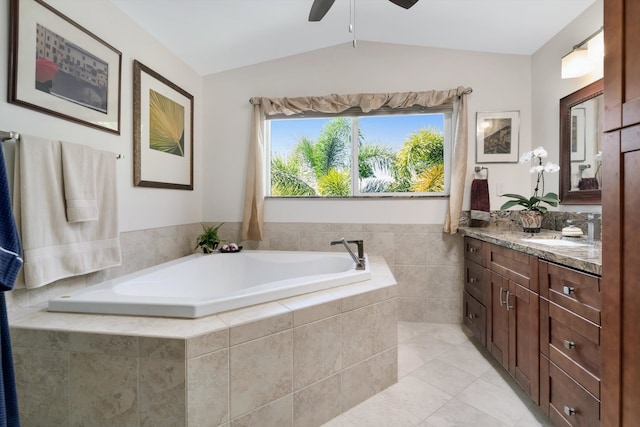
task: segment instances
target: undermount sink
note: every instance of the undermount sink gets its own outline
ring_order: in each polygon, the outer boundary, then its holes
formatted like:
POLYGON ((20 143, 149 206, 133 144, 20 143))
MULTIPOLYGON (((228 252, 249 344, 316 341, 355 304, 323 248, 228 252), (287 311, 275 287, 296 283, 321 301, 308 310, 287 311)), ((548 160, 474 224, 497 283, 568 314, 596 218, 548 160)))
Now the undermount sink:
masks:
POLYGON ((571 247, 584 246, 586 244, 567 240, 558 239, 538 238, 526 238, 521 240, 526 242, 545 245, 552 246, 558 246, 571 247))

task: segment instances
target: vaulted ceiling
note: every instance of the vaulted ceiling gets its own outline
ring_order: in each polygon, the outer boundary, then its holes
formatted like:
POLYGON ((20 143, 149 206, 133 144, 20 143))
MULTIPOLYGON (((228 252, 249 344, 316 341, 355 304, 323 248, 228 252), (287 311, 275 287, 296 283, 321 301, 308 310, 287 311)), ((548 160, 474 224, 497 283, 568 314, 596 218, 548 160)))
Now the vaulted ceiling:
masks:
POLYGON ((307 22, 312 0, 110 0, 176 55, 202 75, 223 71, 353 41, 354 36, 348 29, 355 2, 355 36, 357 40, 501 53, 530 55, 597 0, 420 0, 409 10, 403 9, 386 0, 337 0, 321 22, 307 22))

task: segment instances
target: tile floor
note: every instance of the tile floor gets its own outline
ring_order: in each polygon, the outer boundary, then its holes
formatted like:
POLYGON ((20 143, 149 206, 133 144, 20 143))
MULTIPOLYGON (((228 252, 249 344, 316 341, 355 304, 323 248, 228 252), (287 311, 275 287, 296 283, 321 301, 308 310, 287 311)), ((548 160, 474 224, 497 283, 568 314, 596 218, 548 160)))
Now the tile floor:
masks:
POLYGON ((516 427, 553 426, 547 418, 498 364, 486 350, 478 346, 470 338, 470 332, 464 325, 399 322, 398 346, 399 364, 399 382, 323 425, 327 427, 448 427, 456 426, 491 427, 511 426, 516 427))

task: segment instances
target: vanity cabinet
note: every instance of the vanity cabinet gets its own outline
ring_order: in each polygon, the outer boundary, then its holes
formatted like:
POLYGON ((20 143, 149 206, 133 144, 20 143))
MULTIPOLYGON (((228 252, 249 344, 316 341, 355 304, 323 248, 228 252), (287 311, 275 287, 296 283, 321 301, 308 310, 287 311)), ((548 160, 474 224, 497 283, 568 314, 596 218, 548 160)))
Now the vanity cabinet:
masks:
POLYGON ((539 314, 537 270, 537 258, 514 250, 471 238, 465 236, 465 289, 463 298, 464 304, 464 321, 481 344, 486 347, 537 404, 539 401, 539 314))
POLYGON ((599 277, 544 261, 539 261, 540 301, 540 375, 541 379, 540 392, 540 406, 556 426, 566 425, 575 426, 600 426, 600 409, 602 362, 601 339, 601 312, 602 306, 601 281, 599 277))
POLYGON ((487 271, 485 267, 486 263, 486 251, 489 245, 481 241, 465 237, 464 244, 465 249, 464 284, 463 304, 464 310, 463 314, 464 322, 483 346, 486 346, 487 324, 487 306, 490 298, 489 292, 487 271))
POLYGON ((537 258, 514 250, 491 244, 488 251, 488 265, 490 281, 490 298, 488 318, 487 347, 492 354, 508 371, 534 402, 539 403, 539 300, 537 292, 537 258))

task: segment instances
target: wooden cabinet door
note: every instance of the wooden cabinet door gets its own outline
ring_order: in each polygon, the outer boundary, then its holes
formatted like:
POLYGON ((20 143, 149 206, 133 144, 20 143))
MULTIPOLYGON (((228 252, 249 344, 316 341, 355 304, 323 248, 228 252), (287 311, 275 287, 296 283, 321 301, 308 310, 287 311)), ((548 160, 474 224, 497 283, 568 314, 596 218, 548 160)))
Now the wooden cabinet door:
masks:
POLYGON ((640 123, 640 71, 640 26, 637 19, 640 15, 640 0, 605 0, 604 5, 605 48, 606 54, 604 68, 604 93, 605 107, 604 130, 609 131, 640 123))
POLYGON ((499 362, 507 369, 509 369, 509 313, 506 309, 506 299, 509 288, 508 280, 498 274, 491 272, 490 277, 490 286, 491 292, 490 307, 487 308, 490 313, 490 318, 488 323, 487 344, 488 349, 499 362))
POLYGON ((535 403, 539 405, 539 299, 537 294, 512 281, 509 281, 509 291, 505 307, 508 313, 509 333, 509 371, 519 384, 529 395, 535 403))

